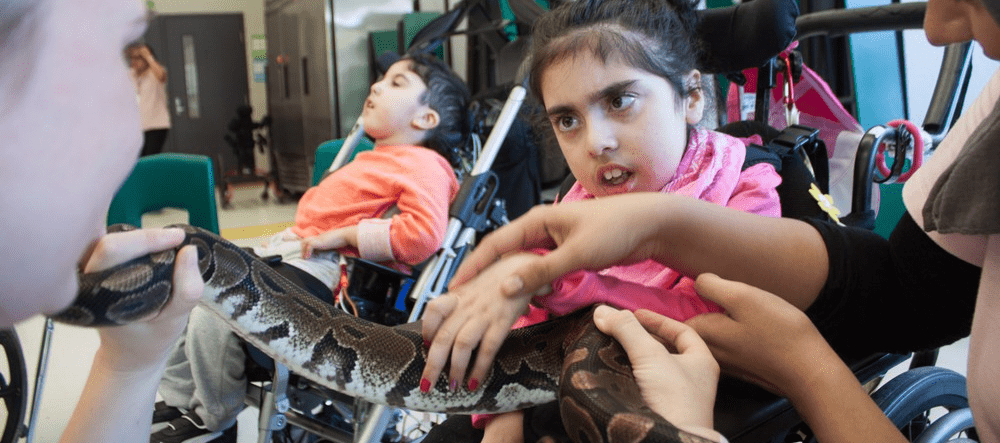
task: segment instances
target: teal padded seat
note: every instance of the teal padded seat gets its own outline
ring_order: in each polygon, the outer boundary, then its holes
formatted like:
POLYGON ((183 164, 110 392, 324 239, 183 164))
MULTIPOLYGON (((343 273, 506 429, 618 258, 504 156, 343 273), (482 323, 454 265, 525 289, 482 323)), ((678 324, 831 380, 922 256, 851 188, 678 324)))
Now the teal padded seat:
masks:
POLYGON ((108 225, 123 223, 141 227, 142 214, 168 207, 184 209, 188 212, 190 224, 219 234, 218 212, 216 201, 213 167, 210 157, 202 155, 175 153, 162 153, 140 158, 129 176, 113 199, 109 209, 107 220, 108 225))
MULTIPOLYGON (((317 185, 338 154, 344 142, 344 139, 336 139, 324 142, 319 145, 315 152, 312 182, 313 186, 317 185)), ((374 149, 373 142, 365 137, 361 137, 358 145, 348 160, 351 161, 360 152, 374 149)))

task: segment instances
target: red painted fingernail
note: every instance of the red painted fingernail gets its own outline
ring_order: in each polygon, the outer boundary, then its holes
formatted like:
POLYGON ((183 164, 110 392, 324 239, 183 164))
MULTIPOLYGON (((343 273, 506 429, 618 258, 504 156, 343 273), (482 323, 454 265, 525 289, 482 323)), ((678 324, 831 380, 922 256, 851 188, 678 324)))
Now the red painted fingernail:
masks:
POLYGON ((426 339, 423 341, 423 345, 424 349, 429 349, 431 345, 431 341, 426 339))
POLYGON ((479 384, 479 381, 475 378, 471 378, 473 379, 470 379, 468 384, 468 388, 470 391, 474 391, 478 388, 479 384))
POLYGON ((457 388, 458 381, 454 379, 453 378, 450 382, 449 387, 450 391, 454 392, 457 388))
POLYGON ((422 378, 420 382, 420 389, 422 393, 428 393, 430 389, 430 381, 425 378, 422 378))

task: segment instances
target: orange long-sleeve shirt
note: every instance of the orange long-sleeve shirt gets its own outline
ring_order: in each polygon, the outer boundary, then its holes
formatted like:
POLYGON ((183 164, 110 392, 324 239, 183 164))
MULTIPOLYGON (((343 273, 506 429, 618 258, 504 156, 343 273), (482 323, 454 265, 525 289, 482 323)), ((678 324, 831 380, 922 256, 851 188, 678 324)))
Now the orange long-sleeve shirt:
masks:
POLYGON ((448 209, 458 190, 458 183, 452 168, 442 156, 427 148, 403 145, 399 146, 380 146, 357 155, 354 160, 332 173, 304 194, 299 203, 292 231, 301 237, 313 236, 330 230, 358 224, 359 247, 357 251, 345 249, 340 252, 357 255, 364 259, 379 262, 399 262, 412 265, 425 261, 440 247, 448 223, 448 209), (399 213, 387 219, 379 218, 394 206, 398 207, 399 213))

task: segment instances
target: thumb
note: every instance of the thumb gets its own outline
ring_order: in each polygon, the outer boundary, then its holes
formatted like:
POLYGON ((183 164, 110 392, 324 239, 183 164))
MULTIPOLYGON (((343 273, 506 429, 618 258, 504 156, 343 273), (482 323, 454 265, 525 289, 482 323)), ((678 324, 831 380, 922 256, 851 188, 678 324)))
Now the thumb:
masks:
POLYGON ((204 290, 204 283, 198 265, 198 256, 197 249, 191 245, 181 248, 176 257, 173 278, 173 290, 171 300, 158 317, 171 317, 188 312, 199 302, 204 290))
POLYGON ((597 306, 593 314, 595 325, 603 332, 611 336, 622 345, 630 359, 635 363, 658 353, 657 349, 663 351, 664 345, 652 336, 640 323, 632 312, 625 310, 618 310, 605 305, 597 306))
POLYGON ((738 321, 745 316, 754 313, 759 306, 771 303, 773 299, 778 297, 765 291, 744 283, 724 279, 715 274, 705 273, 698 276, 695 282, 695 289, 699 295, 719 305, 726 310, 727 315, 738 321))

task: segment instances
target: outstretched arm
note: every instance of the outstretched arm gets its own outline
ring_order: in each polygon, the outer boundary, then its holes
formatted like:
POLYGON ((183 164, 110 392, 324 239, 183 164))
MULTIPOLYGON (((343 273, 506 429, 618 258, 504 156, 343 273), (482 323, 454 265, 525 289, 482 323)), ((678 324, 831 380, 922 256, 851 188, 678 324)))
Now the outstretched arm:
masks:
MULTIPOLYGON (((189 245, 179 252, 175 263, 173 296, 168 305, 152 319, 123 326, 103 328, 99 331, 100 345, 94 359, 91 371, 80 399, 61 438, 61 443, 92 442, 145 442, 148 438, 155 395, 170 350, 186 325, 189 312, 201 297, 204 287, 197 265, 197 251, 189 245)), ((184 237, 179 229, 152 229, 106 235, 99 241, 84 270, 91 271, 105 269, 133 258, 177 246, 184 237)))
POLYGON ((453 285, 459 285, 509 252, 537 248, 553 249, 551 253, 525 262, 513 272, 514 276, 505 285, 507 296, 534 292, 561 276, 579 269, 600 270, 616 264, 632 263, 651 258, 686 275, 712 272, 729 279, 746 282, 776 294, 803 310, 815 300, 827 277, 828 261, 825 245, 815 229, 801 221, 755 215, 678 195, 654 193, 636 193, 536 208, 490 235, 467 257, 453 279, 453 285))

